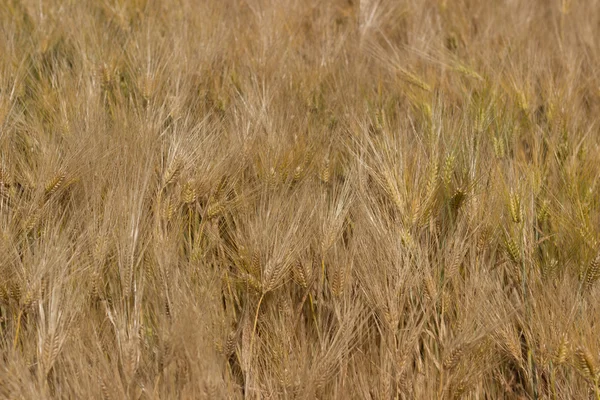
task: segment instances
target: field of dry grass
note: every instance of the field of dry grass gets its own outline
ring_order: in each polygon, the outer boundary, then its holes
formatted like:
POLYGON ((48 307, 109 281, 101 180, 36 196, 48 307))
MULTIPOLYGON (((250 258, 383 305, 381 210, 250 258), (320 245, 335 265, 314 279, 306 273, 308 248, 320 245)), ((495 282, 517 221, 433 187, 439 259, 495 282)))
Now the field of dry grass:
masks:
POLYGON ((563 0, 402 0, 0 0, 0 399, 600 399, 600 69, 600 2, 563 0))

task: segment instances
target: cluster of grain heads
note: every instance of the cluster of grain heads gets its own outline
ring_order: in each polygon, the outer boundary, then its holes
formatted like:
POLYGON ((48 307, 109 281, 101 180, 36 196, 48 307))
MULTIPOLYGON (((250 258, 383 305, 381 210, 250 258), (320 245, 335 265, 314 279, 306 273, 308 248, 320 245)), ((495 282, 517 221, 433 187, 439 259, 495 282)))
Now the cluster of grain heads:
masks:
POLYGON ((305 249, 305 221, 309 220, 312 212, 308 204, 296 204, 295 213, 290 215, 287 211, 287 201, 295 202, 296 192, 289 192, 290 198, 285 199, 275 194, 267 184, 264 192, 257 196, 254 207, 240 217, 245 219, 236 221, 236 227, 247 229, 235 232, 236 251, 232 251, 232 256, 238 259, 238 274, 252 290, 246 296, 253 292, 259 297, 251 303, 253 308, 245 310, 244 325, 242 332, 242 351, 242 368, 244 372, 247 388, 256 378, 254 367, 256 363, 255 352, 261 312, 268 304, 263 305, 276 290, 288 282, 294 270, 297 279, 306 281, 309 275, 302 267, 299 274, 297 263, 305 249))
POLYGON ((182 1, 178 8, 145 0, 48 2, 8 1, 0 9, 0 257, 0 398, 232 398, 441 398, 585 398, 599 393, 597 314, 600 204, 598 200, 598 78, 591 67, 600 57, 590 38, 598 36, 597 9, 565 1, 553 5, 517 0, 500 4, 431 2, 265 1, 182 1))

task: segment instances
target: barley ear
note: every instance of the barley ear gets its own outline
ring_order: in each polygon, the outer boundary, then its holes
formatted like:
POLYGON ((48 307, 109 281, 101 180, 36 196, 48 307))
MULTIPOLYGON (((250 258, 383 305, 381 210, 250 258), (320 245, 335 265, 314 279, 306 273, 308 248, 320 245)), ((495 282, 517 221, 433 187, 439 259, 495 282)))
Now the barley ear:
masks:
POLYGON ((565 334, 561 338, 560 342, 555 355, 556 364, 559 365, 563 364, 566 360, 567 356, 568 345, 569 343, 567 338, 565 334))
POLYGON ((585 284, 590 287, 597 281, 600 276, 600 251, 591 263, 587 269, 585 276, 585 284))
POLYGON ((46 199, 50 198, 62 185, 64 183, 65 177, 66 176, 64 173, 60 173, 55 176, 49 181, 47 183, 45 186, 45 190, 44 194, 46 199))
POLYGON ((177 179, 181 171, 182 164, 180 159, 176 158, 167 169, 164 174, 163 177, 163 187, 166 187, 177 179))
POLYGON ((518 194, 513 191, 511 191, 510 195, 510 199, 509 206, 511 217, 514 223, 521 223, 523 220, 523 212, 521 204, 521 200, 518 194))
POLYGON ((331 171, 330 168, 330 161, 329 157, 326 157, 323 162, 320 174, 320 177, 323 183, 327 184, 330 180, 331 171))
POLYGON ((442 179, 445 189, 449 192, 451 187, 452 181, 455 165, 456 158, 454 153, 449 153, 446 157, 443 168, 442 175, 442 179))
POLYGON ((183 187, 182 189, 181 198, 184 204, 188 205, 193 203, 195 202, 197 198, 197 194, 196 190, 192 184, 191 182, 186 182, 183 187))
POLYGON ((585 378, 593 382, 597 381, 596 380, 597 374, 597 369, 592 357, 586 349, 579 347, 574 353, 576 367, 581 371, 585 378))

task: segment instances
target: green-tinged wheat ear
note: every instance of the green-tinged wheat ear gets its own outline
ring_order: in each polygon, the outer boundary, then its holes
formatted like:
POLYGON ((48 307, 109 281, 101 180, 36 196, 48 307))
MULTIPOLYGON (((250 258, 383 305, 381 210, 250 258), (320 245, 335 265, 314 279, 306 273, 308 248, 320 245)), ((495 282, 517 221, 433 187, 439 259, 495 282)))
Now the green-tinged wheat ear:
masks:
MULTIPOLYGON (((427 92, 429 92, 432 90, 430 85, 428 84, 416 74, 413 73, 403 68, 398 68, 397 72, 399 77, 403 80, 410 84, 415 86, 427 92)), ((431 115, 431 111, 429 108, 429 114, 426 113, 426 115, 431 115)), ((429 104, 424 104, 423 107, 426 108, 429 104)))
POLYGON ((510 259, 514 264, 519 264, 521 260, 520 250, 517 244, 514 240, 509 234, 505 234, 504 239, 505 244, 505 248, 510 259))
POLYGON ((426 186, 426 198, 430 197, 437 188, 439 176, 439 164, 436 160, 432 160, 430 167, 429 174, 426 186))
POLYGON ((476 108, 476 111, 474 120, 475 130, 478 132, 482 132, 484 128, 486 119, 486 111, 484 107, 480 106, 476 108))
POLYGON ((523 219, 523 212, 521 204, 520 196, 512 190, 510 194, 509 208, 511 217, 514 223, 521 223, 523 219))
POLYGON ((452 152, 446 156, 444 163, 442 174, 442 178, 444 187, 447 191, 450 191, 455 164, 456 157, 452 152))
POLYGON ((561 339, 557 348, 555 356, 555 361, 557 365, 559 365, 564 364, 567 358, 567 355, 569 342, 566 335, 562 335, 561 339))
POLYGON ((550 205, 549 201, 545 199, 546 200, 543 200, 539 206, 537 214, 537 219, 539 224, 546 222, 548 218, 550 215, 549 207, 550 205))
POLYGON ((555 275, 558 264, 558 260, 557 260, 553 258, 549 261, 545 261, 543 260, 539 262, 539 264, 543 280, 544 279, 551 279, 555 275))
MULTIPOLYGON (((474 78, 480 81, 484 81, 484 78, 480 75, 474 70, 466 65, 458 63, 454 68, 457 72, 459 72, 468 77, 473 78, 474 78)), ((485 109, 481 106, 479 116, 477 120, 479 123, 483 123, 485 120, 485 112, 484 114, 485 109)))
POLYGON ((548 277, 553 277, 556 275, 559 263, 558 260, 553 258, 552 260, 551 258, 550 264, 548 268, 548 277))
POLYGON ((499 159, 503 159, 504 158, 506 154, 505 143, 503 139, 494 137, 493 140, 493 147, 495 156, 499 159))
POLYGON ((528 97, 526 92, 525 91, 518 88, 515 88, 517 104, 518 104, 522 111, 527 112, 530 110, 530 105, 528 97))

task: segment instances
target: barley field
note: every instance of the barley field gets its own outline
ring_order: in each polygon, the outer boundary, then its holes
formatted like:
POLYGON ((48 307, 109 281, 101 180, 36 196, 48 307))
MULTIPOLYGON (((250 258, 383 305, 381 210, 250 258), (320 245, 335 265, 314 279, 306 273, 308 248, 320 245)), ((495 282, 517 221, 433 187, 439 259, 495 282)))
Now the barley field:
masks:
POLYGON ((328 0, 0 0, 0 399, 600 399, 600 0, 328 0))

